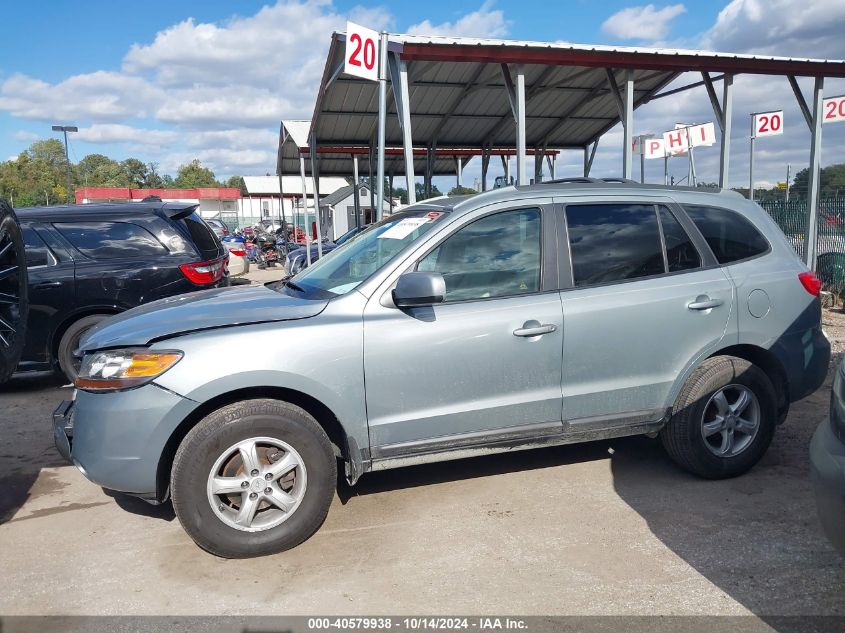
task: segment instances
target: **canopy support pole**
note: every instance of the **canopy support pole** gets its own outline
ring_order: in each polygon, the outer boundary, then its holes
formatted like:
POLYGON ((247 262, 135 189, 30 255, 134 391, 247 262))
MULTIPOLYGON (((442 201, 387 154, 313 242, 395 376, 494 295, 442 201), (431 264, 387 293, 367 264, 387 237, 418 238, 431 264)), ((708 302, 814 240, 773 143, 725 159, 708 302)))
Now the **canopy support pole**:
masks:
POLYGON ((386 121, 387 109, 387 85, 388 34, 383 30, 380 37, 380 44, 379 51, 380 55, 379 70, 378 109, 378 137, 377 176, 378 180, 377 187, 377 207, 375 211, 375 221, 381 221, 384 199, 385 155, 386 121))
POLYGON ((808 196, 808 204, 809 216, 805 236, 806 253, 805 262, 811 270, 815 270, 816 266, 817 252, 818 209, 820 181, 820 159, 822 136, 823 95, 824 77, 815 77, 812 116, 811 141, 811 149, 809 171, 808 196))
POLYGON ((361 213, 359 189, 359 181, 358 158, 357 154, 352 154, 353 164, 353 198, 354 204, 355 224, 356 228, 360 228, 361 224, 361 213))
POLYGON ((306 244, 306 257, 308 265, 311 266, 311 254, 310 247, 311 243, 310 234, 310 228, 308 224, 307 202, 306 185, 305 166, 304 157, 300 151, 299 159, 302 191, 303 222, 305 230, 306 244))
POLYGON ((322 249, 322 239, 321 214, 322 214, 319 197, 319 180, 317 155, 316 146, 317 148, 316 138, 312 135, 311 142, 310 156, 311 164, 311 171, 313 183, 313 187, 317 240, 318 258, 321 258, 323 254, 322 249))
POLYGON ((507 95, 514 119, 516 130, 516 149, 517 185, 527 185, 526 163, 525 105, 525 70, 522 64, 516 66, 516 82, 514 82, 507 64, 501 64, 501 68, 507 95))
POLYGON ((556 156, 553 154, 546 155, 546 160, 550 175, 550 180, 556 180, 556 156))
POLYGON ((414 163, 412 134, 410 110, 408 73, 406 62, 400 58, 398 54, 394 52, 389 55, 388 63, 391 76, 391 81, 400 125, 403 137, 403 144, 406 180, 406 186, 408 194, 408 203, 413 205, 416 201, 414 163))
POLYGON ((723 97, 720 105, 711 77, 706 71, 702 71, 702 76, 714 113, 716 120, 721 132, 720 155, 720 166, 719 185, 721 189, 727 187, 729 174, 730 142, 732 123, 732 96, 733 74, 726 74, 722 76, 723 84, 723 97))
POLYGON ((462 162, 460 156, 455 156, 456 170, 456 187, 458 188, 462 187, 462 162))
POLYGON ((487 191, 487 175, 489 166, 490 156, 490 146, 489 145, 485 146, 482 146, 482 151, 481 188, 482 192, 487 191))
POLYGON ((589 177, 591 169, 596 153, 598 145, 598 139, 592 144, 592 148, 590 150, 589 145, 584 146, 584 177, 589 177))
POLYGON ((634 100, 634 87, 633 70, 626 70, 625 87, 624 116, 623 122, 624 130, 623 176, 625 179, 632 179, 633 151, 633 122, 634 100))

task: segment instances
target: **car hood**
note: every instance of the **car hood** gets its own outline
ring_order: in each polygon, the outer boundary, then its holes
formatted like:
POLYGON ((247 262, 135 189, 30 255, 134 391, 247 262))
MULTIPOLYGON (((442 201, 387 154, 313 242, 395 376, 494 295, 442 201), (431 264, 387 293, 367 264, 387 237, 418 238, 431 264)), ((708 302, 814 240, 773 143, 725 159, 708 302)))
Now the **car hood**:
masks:
POLYGON ((327 300, 305 300, 275 291, 263 286, 239 286, 220 288, 180 295, 152 302, 107 319, 88 332, 80 342, 79 349, 85 351, 122 346, 140 346, 149 344, 154 341, 196 331, 241 325, 302 319, 318 315, 327 305, 327 300))

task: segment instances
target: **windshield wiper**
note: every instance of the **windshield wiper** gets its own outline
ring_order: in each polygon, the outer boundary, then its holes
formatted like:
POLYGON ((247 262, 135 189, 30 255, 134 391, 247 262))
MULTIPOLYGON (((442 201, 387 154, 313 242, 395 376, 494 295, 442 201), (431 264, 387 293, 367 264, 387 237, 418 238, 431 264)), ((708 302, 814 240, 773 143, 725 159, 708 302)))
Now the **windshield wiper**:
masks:
POLYGON ((303 292, 307 292, 302 287, 293 282, 289 280, 284 280, 283 285, 291 288, 296 291, 303 292))

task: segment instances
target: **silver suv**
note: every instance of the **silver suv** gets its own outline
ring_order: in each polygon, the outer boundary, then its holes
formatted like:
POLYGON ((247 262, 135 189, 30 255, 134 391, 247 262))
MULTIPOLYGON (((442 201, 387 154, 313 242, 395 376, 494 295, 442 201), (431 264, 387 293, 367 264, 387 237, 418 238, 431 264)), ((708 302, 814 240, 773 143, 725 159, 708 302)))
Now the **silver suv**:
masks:
POLYGON ((271 285, 220 289, 158 301, 109 319, 81 341, 84 357, 74 402, 63 403, 53 417, 57 447, 93 482, 159 503, 170 497, 183 527, 202 548, 224 557, 245 557, 287 550, 308 538, 323 522, 336 489, 338 464, 352 485, 365 472, 486 453, 639 434, 659 435, 670 456, 684 469, 706 478, 732 477, 750 469, 763 455, 791 402, 810 394, 823 382, 831 349, 820 328, 819 281, 802 263, 763 209, 734 193, 591 181, 508 187, 470 197, 430 199, 385 219, 287 281, 271 285), (228 350, 251 348, 258 341, 262 351, 237 366, 220 360, 228 350))

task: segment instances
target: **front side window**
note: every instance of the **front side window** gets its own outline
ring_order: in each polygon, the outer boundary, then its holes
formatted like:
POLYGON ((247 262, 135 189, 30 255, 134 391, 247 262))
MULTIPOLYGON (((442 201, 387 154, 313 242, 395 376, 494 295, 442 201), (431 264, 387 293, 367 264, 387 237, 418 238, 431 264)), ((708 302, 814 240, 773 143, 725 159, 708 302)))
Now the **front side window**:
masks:
POLYGON ((79 223, 54 223, 55 228, 78 250, 85 256, 96 259, 136 258, 154 255, 165 255, 169 251, 150 233, 139 225, 123 222, 81 222, 79 223))
POLYGON ((664 263, 660 232, 654 204, 605 203, 600 204, 569 205, 566 209, 566 214, 574 282, 576 287, 640 278, 664 273, 664 263))
POLYGON ((448 211, 426 208, 411 208, 387 217, 353 239, 333 250, 295 276, 281 287, 287 292, 307 298, 327 299, 350 292, 371 275, 388 263, 402 251, 448 216, 448 211))
POLYGON ((720 264, 726 264, 756 256, 766 252, 769 248, 769 244, 759 231, 745 218, 738 213, 725 209, 714 207, 692 205, 683 207, 702 234, 720 264))
POLYGON ((463 227, 443 242, 418 263, 417 270, 437 272, 443 275, 446 287, 445 302, 509 296, 540 291, 541 275, 541 225, 539 209, 527 209, 499 213, 482 218, 463 227))

